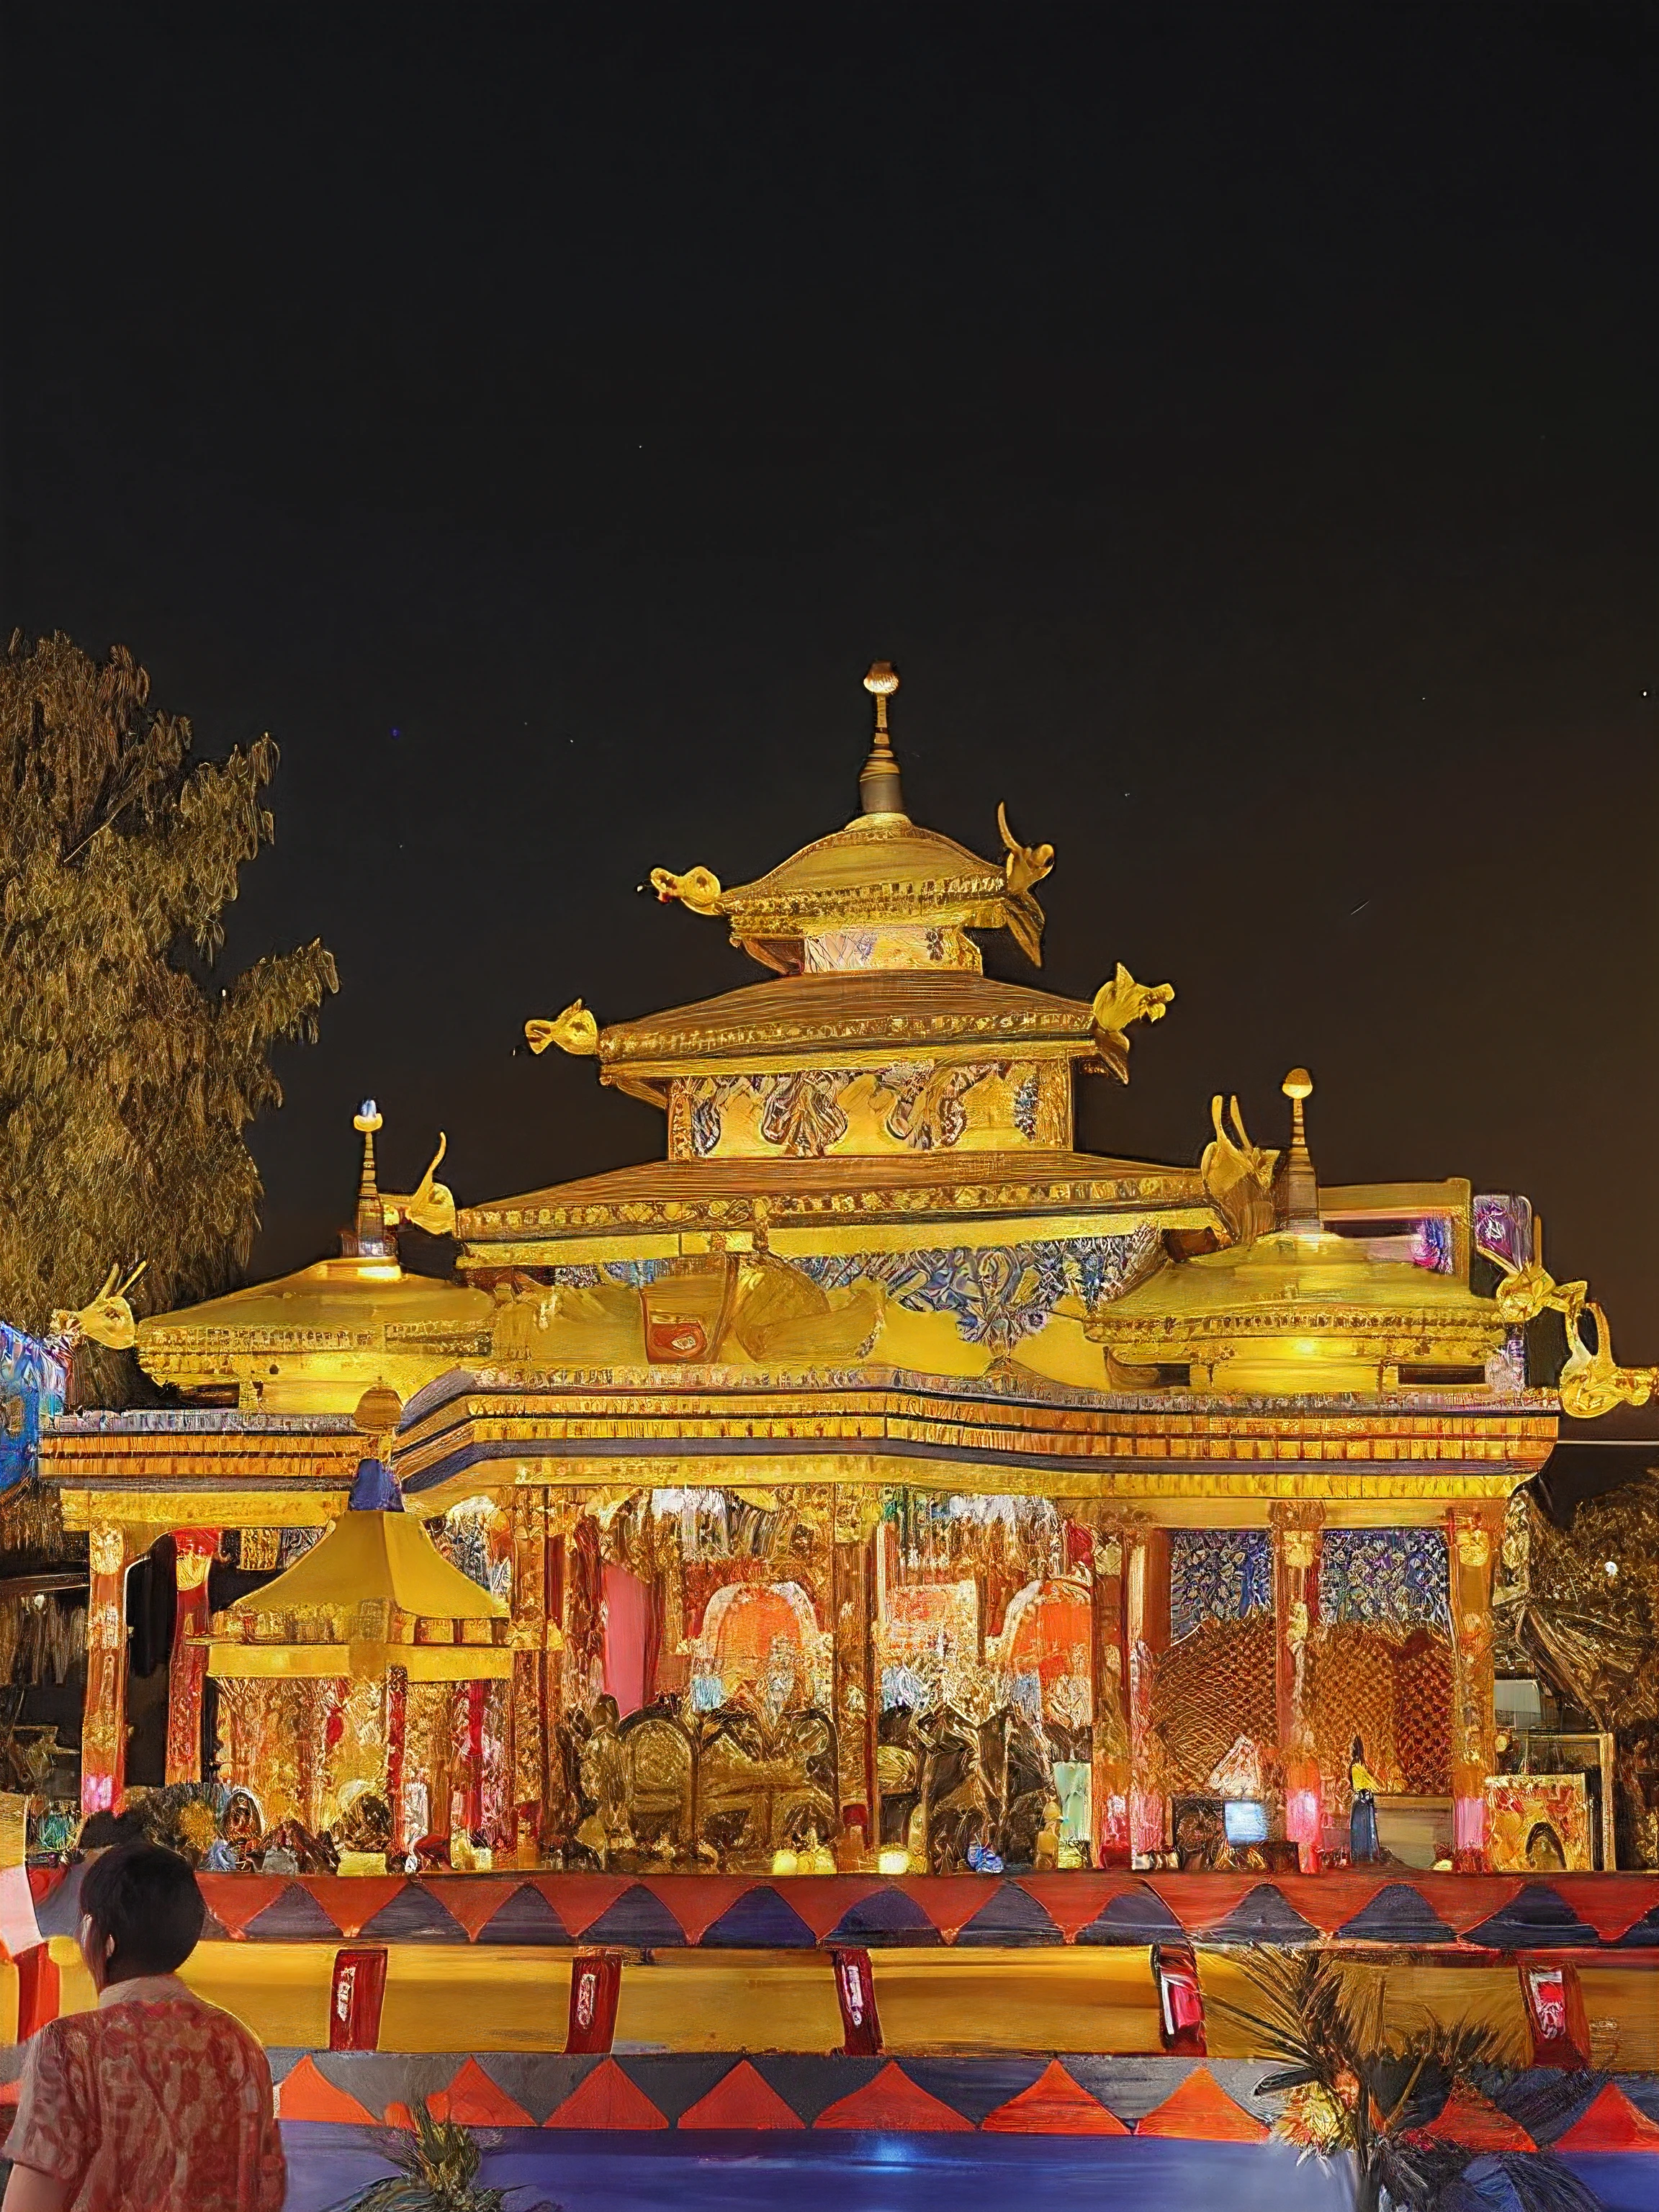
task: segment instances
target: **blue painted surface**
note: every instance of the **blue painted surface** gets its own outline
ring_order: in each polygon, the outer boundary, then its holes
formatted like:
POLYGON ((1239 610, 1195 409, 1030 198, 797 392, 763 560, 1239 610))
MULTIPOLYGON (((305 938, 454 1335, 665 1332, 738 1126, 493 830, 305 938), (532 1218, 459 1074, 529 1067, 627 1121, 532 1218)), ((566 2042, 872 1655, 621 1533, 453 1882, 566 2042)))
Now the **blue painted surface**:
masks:
POLYGON ((56 1351, 22 1332, 0 1322, 0 1493, 29 1476, 36 1469, 42 1419, 62 1413, 67 1379, 66 1364, 56 1351))
MULTIPOLYGON (((1146 2139, 711 2132, 696 2136, 481 2130, 492 2142, 480 2177, 485 2185, 523 2190, 509 2204, 527 2209, 538 2195, 573 2212, 1009 2212, 1009 2208, 1122 2206, 1169 2212, 1346 2212, 1352 2199, 1344 2170, 1297 2159, 1288 2145, 1228 2145, 1146 2139)), ((302 2123, 284 2125, 291 2177, 286 2212, 325 2212, 385 2171, 358 2129, 302 2123)))
POLYGON ((1603 2212, 1653 2212, 1659 2201, 1659 2156, 1625 2152, 1564 2155, 1562 2161, 1594 2194, 1603 2212))

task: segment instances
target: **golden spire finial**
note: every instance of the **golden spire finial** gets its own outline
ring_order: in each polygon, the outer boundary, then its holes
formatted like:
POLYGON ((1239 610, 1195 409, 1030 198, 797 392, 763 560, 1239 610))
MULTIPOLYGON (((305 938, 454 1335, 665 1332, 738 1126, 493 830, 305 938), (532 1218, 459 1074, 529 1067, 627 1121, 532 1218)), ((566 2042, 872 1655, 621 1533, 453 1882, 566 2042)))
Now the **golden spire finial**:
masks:
POLYGON ((377 1185, 374 1134, 382 1127, 383 1119, 373 1097, 365 1099, 353 1120, 353 1127, 363 1136, 363 1150, 356 1209, 356 1233, 353 1241, 358 1256, 382 1256, 388 1249, 384 1207, 377 1185))
POLYGON ((1321 1227, 1316 1175, 1306 1139, 1304 1101, 1313 1094, 1314 1085, 1307 1069, 1297 1066, 1287 1073, 1280 1089, 1292 1103, 1291 1141, 1278 1175, 1277 1210, 1280 1228, 1300 1231, 1318 1231, 1321 1227))
POLYGON ((904 812, 898 765, 892 751, 887 719, 887 700, 899 688, 900 678, 890 661, 873 661, 863 679, 864 687, 874 696, 876 714, 872 750, 860 777, 860 811, 862 814, 902 816, 904 812))

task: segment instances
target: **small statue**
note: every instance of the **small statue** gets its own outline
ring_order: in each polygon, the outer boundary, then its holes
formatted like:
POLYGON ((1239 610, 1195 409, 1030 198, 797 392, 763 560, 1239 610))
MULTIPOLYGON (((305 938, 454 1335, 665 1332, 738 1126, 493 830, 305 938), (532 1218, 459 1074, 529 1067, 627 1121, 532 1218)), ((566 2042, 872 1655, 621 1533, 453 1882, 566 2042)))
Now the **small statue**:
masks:
POLYGON ((1356 1735, 1351 1747, 1350 1781, 1352 1794, 1350 1819, 1350 1858, 1352 1864, 1375 1863, 1382 1857, 1374 1800, 1382 1785, 1364 1763, 1364 1749, 1362 1738, 1356 1735))
POLYGON ((237 1872, 249 1870, 253 1865, 264 1826, 262 1811, 251 1792, 240 1787, 229 1791, 220 1815, 218 1837, 210 1846, 204 1861, 204 1870, 213 1872, 237 1872))
POLYGON ((1036 1835, 1033 1865, 1037 1871, 1050 1871, 1058 1868, 1062 1809, 1058 1799, 1051 1797, 1045 1802, 1043 1823, 1036 1835))
POLYGON ((592 1729, 580 1750, 580 1773, 582 1795, 595 1808, 580 1823, 574 1839, 593 1854, 602 1869, 615 1852, 633 1850, 635 1841, 629 1819, 627 1799, 627 1759, 619 1735, 619 1710, 616 1698, 606 1693, 597 1700, 592 1729))
POLYGON ((1033 848, 1022 845, 1013 836, 1007 820, 1006 804, 999 804, 997 823, 1005 848, 1005 880, 1010 895, 1016 896, 1026 892, 1052 872, 1055 848, 1047 842, 1033 848))
POLYGON ((1279 1154, 1276 1151, 1257 1146, 1249 1139, 1236 1096, 1228 1100, 1231 1128, 1224 1119, 1222 1096, 1216 1093, 1210 1102, 1214 1137, 1201 1156, 1200 1174, 1206 1193, 1221 1211, 1240 1242, 1248 1243, 1273 1227, 1272 1184, 1279 1154))

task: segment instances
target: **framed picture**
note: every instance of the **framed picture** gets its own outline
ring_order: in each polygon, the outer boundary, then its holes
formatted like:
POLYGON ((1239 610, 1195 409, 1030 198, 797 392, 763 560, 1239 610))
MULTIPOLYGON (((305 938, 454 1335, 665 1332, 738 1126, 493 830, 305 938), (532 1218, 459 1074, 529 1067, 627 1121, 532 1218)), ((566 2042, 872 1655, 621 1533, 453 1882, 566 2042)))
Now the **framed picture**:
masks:
POLYGON ((1593 1870, 1593 1862, 1585 1780, 1583 1773, 1488 1777, 1486 1786, 1489 1861, 1493 1872, 1543 1874, 1593 1870))

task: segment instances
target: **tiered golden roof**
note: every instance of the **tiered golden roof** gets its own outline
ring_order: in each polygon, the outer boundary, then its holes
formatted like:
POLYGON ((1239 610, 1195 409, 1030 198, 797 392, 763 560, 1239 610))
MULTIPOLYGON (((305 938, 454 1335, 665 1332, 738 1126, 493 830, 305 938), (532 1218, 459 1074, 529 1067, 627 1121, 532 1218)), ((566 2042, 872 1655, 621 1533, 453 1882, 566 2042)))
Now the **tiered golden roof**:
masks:
POLYGON ((354 1120, 364 1144, 355 1227, 342 1236, 342 1253, 282 1278, 137 1323, 137 1340, 140 1364, 153 1378, 193 1393, 230 1393, 245 1409, 292 1413, 349 1413, 366 1388, 382 1384, 405 1397, 443 1368, 488 1352, 492 1304, 485 1293, 465 1285, 404 1271, 398 1256, 397 1228, 404 1218, 453 1229, 453 1197, 428 1173, 417 1192, 398 1199, 380 1194, 374 1169, 374 1136, 382 1120, 371 1099, 354 1120))
POLYGON ((1303 1104, 1313 1085, 1299 1068, 1285 1079, 1294 1109, 1292 1141, 1274 1182, 1278 1224, 1267 1233, 1165 1267, 1088 1319, 1087 1332, 1109 1348, 1109 1375, 1121 1388, 1173 1380, 1197 1389, 1285 1395, 1375 1392, 1406 1382, 1480 1384, 1508 1333, 1497 1302, 1474 1294, 1467 1279, 1468 1237, 1453 1244, 1449 1273, 1405 1260, 1377 1257, 1360 1239, 1327 1228, 1304 1127, 1303 1104))
POLYGON ((987 978, 970 930, 1006 927, 1036 960, 1043 922, 1032 888, 1053 868, 1053 848, 1019 845, 1000 815, 1006 854, 999 866, 908 819, 885 719, 897 675, 878 662, 866 678, 878 713, 856 818, 750 884, 726 891, 708 868, 652 877, 660 896, 729 920, 736 942, 779 972, 778 979, 604 1030, 580 1000, 554 1020, 527 1024, 530 1044, 598 1058, 601 1079, 666 1109, 669 1160, 465 1211, 460 1220, 464 1270, 681 1256, 769 1226, 774 1252, 887 1249, 925 1237, 976 1244, 1019 1235, 1112 1234, 1159 1212, 1173 1225, 1202 1227, 1219 1219, 1196 1174, 1076 1154, 1072 1085, 1079 1070, 1127 1077, 1128 1027, 1160 1018, 1174 994, 1170 986, 1141 987, 1121 967, 1091 1003, 987 978))
POLYGON ((860 812, 844 827, 811 843, 754 882, 727 890, 706 866, 679 876, 658 868, 651 878, 660 896, 728 920, 733 943, 783 974, 848 967, 981 967, 979 951, 962 933, 1006 927, 1035 963, 1040 964, 1043 917, 1031 889, 1052 867, 1053 847, 1024 848, 1008 832, 1005 811, 998 819, 1006 850, 1001 865, 987 861, 939 832, 916 825, 904 811, 898 767, 891 749, 886 709, 900 680, 890 663, 877 662, 864 679, 877 704, 872 750, 860 779, 860 812))
POLYGON ((209 1644, 209 1671, 215 1678, 365 1678, 399 1665, 411 1680, 451 1681, 501 1678, 513 1672, 507 1633, 508 1607, 441 1556, 417 1518, 404 1512, 397 1484, 380 1462, 362 1462, 348 1509, 313 1547, 274 1580, 214 1618, 209 1644))

